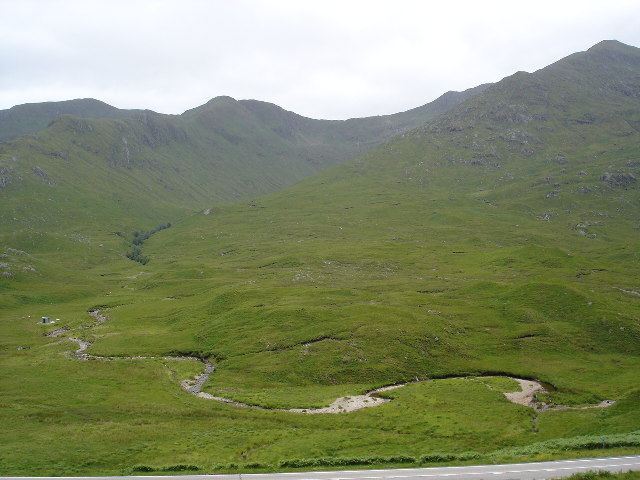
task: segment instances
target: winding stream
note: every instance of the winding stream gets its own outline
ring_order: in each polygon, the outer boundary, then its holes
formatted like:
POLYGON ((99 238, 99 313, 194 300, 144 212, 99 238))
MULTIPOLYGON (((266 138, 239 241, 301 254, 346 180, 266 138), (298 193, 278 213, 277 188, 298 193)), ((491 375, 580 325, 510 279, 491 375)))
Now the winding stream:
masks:
MULTIPOLYGON (((169 356, 157 357, 149 356, 107 357, 88 354, 85 352, 93 343, 76 337, 66 337, 66 339, 77 344, 79 348, 71 355, 82 362, 91 359, 106 361, 118 359, 198 360, 204 364, 204 371, 193 379, 185 380, 180 383, 181 388, 187 392, 200 398, 219 402, 238 407, 294 413, 311 414, 332 414, 352 412, 365 408, 376 407, 392 400, 377 396, 383 392, 401 388, 407 385, 438 380, 434 379, 419 380, 391 385, 371 390, 362 395, 348 396, 338 398, 327 407, 319 408, 297 408, 287 409, 273 408, 247 404, 223 397, 216 396, 202 391, 204 385, 215 371, 215 364, 201 358, 189 356, 169 356)), ((520 385, 520 391, 503 393, 507 399, 513 403, 533 408, 537 413, 549 410, 604 408, 615 404, 615 400, 604 400, 598 404, 578 407, 559 405, 550 405, 536 399, 536 393, 548 393, 540 382, 505 375, 501 377, 513 379, 520 385)), ((98 309, 88 313, 97 320, 92 325, 70 329, 62 327, 46 334, 47 337, 59 337, 71 331, 87 329, 107 321, 107 317, 102 315, 98 309)), ((463 378, 477 380, 478 378, 462 376, 450 378, 463 378)), ((493 389, 488 384, 487 388, 493 389)))

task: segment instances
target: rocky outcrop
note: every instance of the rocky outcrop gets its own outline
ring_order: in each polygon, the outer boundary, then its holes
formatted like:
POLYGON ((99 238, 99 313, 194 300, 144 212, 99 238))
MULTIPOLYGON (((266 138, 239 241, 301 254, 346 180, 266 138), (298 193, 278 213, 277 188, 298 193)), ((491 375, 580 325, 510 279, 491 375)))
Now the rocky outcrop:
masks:
POLYGON ((8 174, 12 172, 13 170, 13 166, 9 165, 3 165, 5 166, 0 166, 0 188, 3 188, 9 185, 12 181, 12 177, 8 174))
POLYGON ((32 173, 39 179, 44 183, 50 185, 56 185, 56 182, 50 178, 46 172, 41 168, 37 166, 33 166, 35 167, 32 167, 32 173))
POLYGON ((599 178, 600 180, 605 182, 612 188, 619 188, 626 189, 637 182, 637 178, 633 174, 629 173, 615 173, 613 174, 606 172, 601 176, 599 178))

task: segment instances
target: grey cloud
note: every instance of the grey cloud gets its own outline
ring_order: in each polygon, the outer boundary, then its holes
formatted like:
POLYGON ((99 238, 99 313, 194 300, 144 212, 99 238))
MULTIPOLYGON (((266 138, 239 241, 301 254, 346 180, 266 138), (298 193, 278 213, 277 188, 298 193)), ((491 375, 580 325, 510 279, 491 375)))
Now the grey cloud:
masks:
POLYGON ((574 1, 556 2, 541 0, 534 9, 528 4, 496 0, 484 2, 451 2, 441 7, 417 0, 390 2, 353 0, 348 2, 332 0, 303 2, 289 0, 259 1, 131 1, 0 0, 0 67, 0 109, 21 103, 92 96, 122 108, 147 108, 166 113, 180 113, 218 95, 266 100, 301 114, 317 118, 342 118, 390 113, 421 105, 452 89, 460 90, 501 78, 518 70, 534 70, 573 52, 585 49, 605 38, 615 38, 628 44, 640 45, 640 33, 634 20, 640 17, 640 7, 627 0, 612 1, 602 5, 574 1))

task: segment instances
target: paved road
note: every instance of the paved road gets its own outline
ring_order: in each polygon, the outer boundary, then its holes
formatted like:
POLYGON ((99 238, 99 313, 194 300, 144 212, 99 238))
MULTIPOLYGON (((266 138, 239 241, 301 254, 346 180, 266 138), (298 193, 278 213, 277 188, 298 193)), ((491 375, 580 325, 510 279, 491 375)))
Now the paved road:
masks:
MULTIPOLYGON (((496 465, 449 467, 371 470, 330 471, 322 472, 301 472, 266 474, 246 474, 155 476, 143 476, 144 480, 440 480, 538 480, 568 476, 574 473, 596 470, 607 470, 613 472, 622 472, 630 470, 640 470, 640 456, 623 456, 618 457, 553 461, 545 462, 496 465)), ((1 479, 24 480, 37 478, 43 480, 85 479, 98 480, 121 480, 134 477, 0 477, 1 479)))

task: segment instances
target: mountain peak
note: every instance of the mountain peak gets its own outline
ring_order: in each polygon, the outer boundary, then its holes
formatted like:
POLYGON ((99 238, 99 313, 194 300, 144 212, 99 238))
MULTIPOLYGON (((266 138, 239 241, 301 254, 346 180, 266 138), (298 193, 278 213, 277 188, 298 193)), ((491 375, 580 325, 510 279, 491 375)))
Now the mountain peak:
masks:
POLYGON ((222 95, 224 96, 217 96, 208 101, 205 105, 207 106, 220 105, 226 105, 238 103, 236 99, 230 96, 222 95))
POLYGON ((209 112, 215 109, 229 107, 235 107, 240 104, 237 100, 230 96, 223 96, 214 97, 204 104, 194 108, 185 111, 182 115, 189 115, 195 113, 209 112))
POLYGON ((16 138, 22 135, 42 129, 56 116, 65 114, 83 118, 123 118, 131 116, 136 110, 122 110, 96 99, 88 98, 36 103, 28 103, 14 106, 6 110, 0 110, 0 141, 16 138))
POLYGON ((640 57, 640 48, 625 44, 616 40, 605 40, 596 44, 583 53, 586 55, 597 58, 601 61, 606 59, 613 60, 620 62, 638 64, 640 57))
POLYGON ((638 48, 625 44, 617 40, 602 40, 587 50, 588 52, 611 51, 617 51, 638 52, 638 48))

